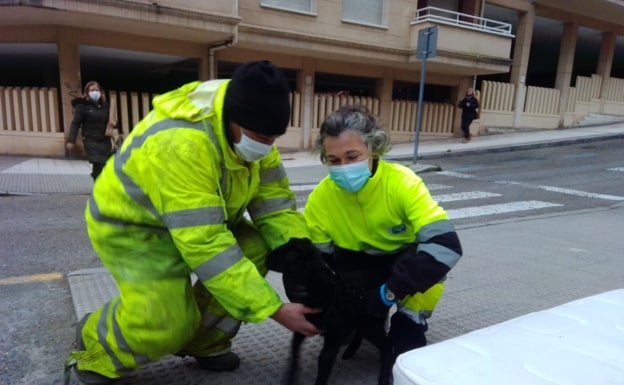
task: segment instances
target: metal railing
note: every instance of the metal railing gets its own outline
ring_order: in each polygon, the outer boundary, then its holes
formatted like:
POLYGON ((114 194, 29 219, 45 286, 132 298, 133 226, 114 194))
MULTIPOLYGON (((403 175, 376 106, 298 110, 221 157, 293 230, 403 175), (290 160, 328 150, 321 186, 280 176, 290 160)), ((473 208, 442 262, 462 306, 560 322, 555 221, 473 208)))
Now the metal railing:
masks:
POLYGON ((458 26, 465 28, 508 37, 513 37, 511 24, 495 20, 480 17, 468 14, 461 13, 434 7, 426 7, 417 10, 413 24, 424 22, 432 22, 449 25, 458 26))

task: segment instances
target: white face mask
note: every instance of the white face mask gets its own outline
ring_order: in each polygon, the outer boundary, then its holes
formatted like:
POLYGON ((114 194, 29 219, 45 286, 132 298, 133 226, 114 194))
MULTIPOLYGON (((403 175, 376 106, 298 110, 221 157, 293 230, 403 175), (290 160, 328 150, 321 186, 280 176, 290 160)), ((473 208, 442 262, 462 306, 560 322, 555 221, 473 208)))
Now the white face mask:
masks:
POLYGON ((90 91, 88 92, 89 98, 93 101, 97 101, 100 99, 101 95, 100 91, 90 91))
POLYGON ((239 143, 234 143, 234 148, 237 155, 242 159, 248 162, 256 161, 262 158, 268 154, 272 150, 272 145, 265 144, 252 139, 247 136, 241 131, 241 138, 239 143))

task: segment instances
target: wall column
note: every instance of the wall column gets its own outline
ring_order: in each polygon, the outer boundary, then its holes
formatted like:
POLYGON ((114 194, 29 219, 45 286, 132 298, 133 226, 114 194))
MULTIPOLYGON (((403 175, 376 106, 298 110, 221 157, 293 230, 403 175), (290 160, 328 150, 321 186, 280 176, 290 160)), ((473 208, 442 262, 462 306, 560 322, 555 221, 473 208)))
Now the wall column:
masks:
POLYGON ((526 93, 522 91, 526 82, 526 77, 531 46, 532 34, 535 22, 535 8, 532 6, 529 11, 520 13, 514 48, 514 56, 510 78, 510 82, 515 85, 516 90, 513 127, 518 127, 523 109, 526 93))
POLYGON ((560 125, 562 125, 567 107, 574 61, 574 57, 577 39, 578 28, 578 24, 574 23, 566 23, 564 25, 560 50, 555 84, 555 88, 560 90, 559 113, 559 117, 560 125))
POLYGON ((73 116, 73 108, 71 104, 72 99, 82 94, 82 88, 80 68, 80 57, 78 44, 71 38, 71 33, 67 31, 62 31, 59 35, 59 40, 57 43, 59 70, 60 89, 61 103, 62 109, 61 124, 64 129, 64 135, 66 141, 69 134, 69 129, 73 116))
POLYGON ((616 44, 616 35, 612 32, 603 32, 596 72, 596 74, 602 77, 602 83, 600 97, 602 99, 606 90, 605 89, 606 84, 611 75, 612 66, 616 44))
POLYGON ((379 117, 388 135, 392 135, 389 130, 390 126, 393 84, 393 71, 390 69, 384 69, 382 78, 377 79, 376 90, 376 95, 380 102, 379 117))
POLYGON ((305 58, 297 80, 297 88, 301 93, 302 97, 300 114, 301 118, 301 128, 302 132, 301 145, 302 149, 309 149, 312 145, 312 130, 314 103, 315 66, 313 61, 305 58))
POLYGON ((217 72, 216 67, 216 59, 212 53, 210 47, 205 48, 207 49, 202 50, 201 54, 199 58, 198 67, 198 80, 204 81, 211 80, 217 72))

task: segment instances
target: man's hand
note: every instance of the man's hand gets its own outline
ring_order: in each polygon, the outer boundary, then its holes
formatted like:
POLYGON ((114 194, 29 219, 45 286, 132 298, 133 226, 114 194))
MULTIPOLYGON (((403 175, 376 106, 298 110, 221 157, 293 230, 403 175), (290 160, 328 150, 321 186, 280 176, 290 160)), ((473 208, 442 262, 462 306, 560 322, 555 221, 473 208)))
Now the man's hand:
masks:
POLYGON ((75 147, 75 144, 73 143, 68 143, 70 142, 66 143, 66 149, 69 151, 73 151, 75 147))
POLYGON ((320 331, 311 323, 305 318, 305 314, 315 314, 320 312, 320 310, 309 308, 299 303, 285 303, 270 317, 274 320, 293 332, 296 332, 302 334, 307 337, 309 337, 320 333, 320 331))

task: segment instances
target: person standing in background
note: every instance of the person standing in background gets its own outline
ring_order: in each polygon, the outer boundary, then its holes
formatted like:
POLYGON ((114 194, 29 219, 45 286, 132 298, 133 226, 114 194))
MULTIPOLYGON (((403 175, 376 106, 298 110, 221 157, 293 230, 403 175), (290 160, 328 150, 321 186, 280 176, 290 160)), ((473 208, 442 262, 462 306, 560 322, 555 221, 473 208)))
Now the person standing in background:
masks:
POLYGON ((115 128, 117 122, 109 120, 109 106, 104 95, 104 90, 98 82, 94 81, 89 81, 86 85, 82 96, 74 99, 71 102, 74 109, 74 113, 66 146, 67 151, 75 151, 75 144, 79 130, 82 130, 82 138, 87 159, 92 165, 92 171, 91 175, 94 181, 100 174, 106 162, 112 153, 112 146, 110 138, 106 134, 108 124, 115 128))
POLYGON ((478 118, 477 110, 479 106, 478 100, 474 96, 474 89, 469 87, 466 91, 465 97, 459 102, 458 107, 462 109, 461 124, 461 129, 464 136, 463 143, 466 143, 470 141, 472 136, 470 132, 470 126, 473 120, 478 118))

